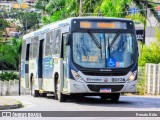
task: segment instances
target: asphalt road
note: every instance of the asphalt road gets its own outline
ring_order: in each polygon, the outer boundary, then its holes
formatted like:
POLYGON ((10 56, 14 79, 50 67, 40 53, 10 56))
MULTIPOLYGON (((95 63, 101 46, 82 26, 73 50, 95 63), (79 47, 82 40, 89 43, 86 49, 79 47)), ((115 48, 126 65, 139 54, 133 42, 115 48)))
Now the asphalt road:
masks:
POLYGON ((35 98, 31 96, 27 95, 28 96, 7 96, 7 98, 14 98, 20 101, 21 101, 24 106, 23 108, 17 109, 18 110, 31 111, 29 110, 36 111, 130 111, 137 111, 135 110, 144 111, 160 111, 160 97, 158 96, 121 96, 119 102, 115 104, 116 103, 111 103, 110 100, 102 100, 98 97, 83 97, 82 99, 76 98, 71 98, 66 102, 61 103, 50 96, 51 97, 41 97, 35 98))
MULTIPOLYGON (((61 103, 56 100, 55 101, 53 97, 41 97, 35 98, 31 96, 7 96, 7 98, 14 98, 20 101, 21 101, 24 106, 23 108, 17 109, 15 110, 18 111, 160 111, 160 96, 121 96, 119 102, 115 104, 116 103, 112 103, 108 100, 102 100, 98 97, 83 97, 82 99, 76 98, 70 98, 67 102, 61 103)), ((87 120, 95 120, 100 119, 105 120, 105 118, 87 118, 87 120)), ((132 118, 126 119, 128 118, 118 118, 118 120, 128 120, 132 118)), ((150 120, 151 118, 146 118, 142 117, 141 120, 150 120)), ((154 120, 159 120, 160 118, 153 118, 151 119, 154 120)), ((111 119, 117 120, 117 118, 106 118, 113 120, 111 119)), ((75 118, 64 118, 67 119, 73 119, 75 120, 75 118)), ((80 119, 84 120, 83 118, 78 118, 76 119, 82 120, 80 119)), ((61 118, 56 118, 56 120, 58 119, 59 120, 61 118)), ((133 118, 131 119, 135 120, 135 118, 133 118)), ((140 118, 136 118, 136 120, 137 120, 140 118)), ((15 111, 14 108, 13 111, 15 111)))

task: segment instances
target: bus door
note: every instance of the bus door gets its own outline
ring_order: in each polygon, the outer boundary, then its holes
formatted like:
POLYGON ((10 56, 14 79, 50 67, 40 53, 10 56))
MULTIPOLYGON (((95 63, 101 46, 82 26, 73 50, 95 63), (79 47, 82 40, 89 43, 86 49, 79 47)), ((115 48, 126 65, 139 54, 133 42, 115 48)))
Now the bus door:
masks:
POLYGON ((68 48, 67 50, 68 46, 66 46, 66 42, 67 34, 66 32, 64 35, 63 33, 63 39, 62 37, 63 43, 63 88, 66 89, 67 87, 67 70, 68 66, 67 68, 68 64, 67 66, 68 62, 68 56, 67 58, 68 54, 68 50, 67 52, 68 48))
POLYGON ((26 86, 24 87, 29 88, 29 54, 30 44, 27 44, 26 52, 25 63, 25 84, 26 86))
POLYGON ((43 52, 44 48, 43 50, 44 45, 42 44, 44 44, 44 40, 40 40, 39 49, 38 62, 38 80, 39 78, 38 83, 39 89, 42 89, 42 85, 43 81, 42 83, 43 79, 43 52))

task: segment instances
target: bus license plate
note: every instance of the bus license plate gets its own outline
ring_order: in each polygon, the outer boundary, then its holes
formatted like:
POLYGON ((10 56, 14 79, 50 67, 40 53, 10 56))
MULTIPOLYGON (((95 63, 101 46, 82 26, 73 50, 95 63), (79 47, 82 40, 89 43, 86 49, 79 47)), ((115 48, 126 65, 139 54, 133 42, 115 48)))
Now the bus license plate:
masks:
POLYGON ((102 93, 111 93, 111 89, 109 88, 101 88, 100 91, 102 93))

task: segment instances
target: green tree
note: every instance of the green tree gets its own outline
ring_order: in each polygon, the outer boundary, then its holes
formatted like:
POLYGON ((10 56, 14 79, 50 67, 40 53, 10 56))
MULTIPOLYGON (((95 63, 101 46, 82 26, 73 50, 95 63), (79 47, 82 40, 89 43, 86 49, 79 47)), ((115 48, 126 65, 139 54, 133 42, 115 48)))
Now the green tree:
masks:
POLYGON ((29 12, 21 11, 23 12, 18 12, 18 16, 17 14, 16 19, 20 22, 20 26, 16 26, 20 28, 20 30, 25 31, 25 33, 26 33, 28 29, 33 29, 31 28, 35 29, 39 28, 39 17, 40 17, 38 13, 33 12, 29 12))
POLYGON ((57 21, 65 18, 63 15, 64 11, 65 10, 63 10, 55 12, 52 16, 43 16, 41 20, 44 25, 57 21))
MULTIPOLYGON (((45 11, 46 14, 47 15, 42 17, 42 22, 43 24, 47 24, 55 21, 63 19, 68 17, 79 16, 79 10, 80 0, 48 0, 44 5, 43 0, 40 3, 40 0, 37 0, 36 6, 37 6, 36 8, 40 9, 44 11, 45 11), (37 4, 42 4, 40 5, 38 6, 39 5, 37 4)), ((102 13, 104 15, 102 16, 113 17, 126 17, 124 16, 128 13, 125 12, 128 8, 130 4, 133 1, 129 0, 108 0, 83 0, 82 5, 83 3, 83 8, 82 15, 85 16, 92 15, 97 16, 97 15, 102 13)))
POLYGON ((7 39, 7 33, 6 28, 9 27, 9 23, 4 19, 4 14, 2 13, 4 12, 0 13, 0 41, 8 40, 7 39), (5 33, 5 38, 3 37, 3 33, 5 33))
POLYGON ((127 15, 126 17, 127 19, 131 19, 135 22, 140 22, 145 25, 146 25, 146 19, 142 14, 138 13, 137 14, 127 15))
POLYGON ((139 65, 141 66, 145 66, 146 63, 156 63, 156 64, 160 63, 160 32, 158 28, 155 28, 156 32, 156 40, 153 42, 148 46, 144 45, 142 49, 141 47, 141 55, 139 59, 139 65))
POLYGON ((46 7, 49 2, 49 0, 36 0, 35 3, 35 8, 42 10, 44 16, 46 13, 46 7))
POLYGON ((66 0, 49 0, 48 4, 46 5, 45 9, 47 13, 47 14, 51 15, 58 11, 61 11, 64 7, 66 0))
POLYGON ((12 53, 10 53, 14 56, 13 57, 15 60, 16 61, 15 64, 13 64, 16 68, 16 70, 19 70, 20 65, 19 67, 20 64, 21 56, 22 42, 22 38, 16 39, 17 38, 12 38, 11 41, 11 45, 12 53))
POLYGON ((110 17, 123 17, 128 13, 124 12, 127 11, 130 3, 131 3, 131 0, 103 0, 101 5, 100 9, 105 16, 110 17))
POLYGON ((19 67, 20 57, 22 43, 22 39, 20 38, 21 39, 12 38, 12 39, 4 43, 4 42, 2 43, 1 41, 0 46, 0 60, 1 64, 3 62, 4 65, 7 64, 13 65, 16 69, 17 71, 19 67))
MULTIPOLYGON (((48 24, 56 21, 59 20, 66 18, 67 14, 66 13, 68 12, 65 12, 65 4, 66 0, 51 0, 48 2, 46 2, 46 6, 43 7, 42 5, 41 8, 40 7, 36 7, 36 8, 41 9, 45 10, 45 14, 47 15, 43 16, 41 20, 43 24, 48 24)), ((38 0, 37 0, 37 4, 38 2, 38 0)))

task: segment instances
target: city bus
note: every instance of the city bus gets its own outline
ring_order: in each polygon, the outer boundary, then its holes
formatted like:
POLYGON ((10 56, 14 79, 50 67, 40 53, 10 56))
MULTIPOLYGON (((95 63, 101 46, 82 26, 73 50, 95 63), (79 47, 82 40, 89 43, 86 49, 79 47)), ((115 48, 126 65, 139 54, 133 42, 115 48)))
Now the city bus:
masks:
POLYGON ((121 93, 135 93, 136 91, 137 76, 138 56, 138 48, 135 29, 133 21, 126 19, 118 18, 96 17, 74 17, 55 22, 45 26, 37 30, 23 36, 22 54, 21 61, 21 87, 30 89, 33 96, 37 97, 41 95, 54 94, 55 98, 61 102, 67 101, 68 96, 74 95, 89 96, 98 96, 102 99, 109 99, 113 102, 118 102, 121 93))

